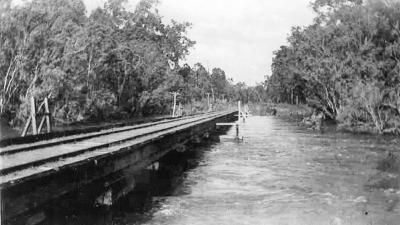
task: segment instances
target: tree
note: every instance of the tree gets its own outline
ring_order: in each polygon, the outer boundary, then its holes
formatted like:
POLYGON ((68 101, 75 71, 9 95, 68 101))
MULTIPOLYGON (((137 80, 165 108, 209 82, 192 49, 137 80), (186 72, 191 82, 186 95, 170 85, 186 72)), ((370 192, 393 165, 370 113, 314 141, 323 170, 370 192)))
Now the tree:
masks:
POLYGON ((288 39, 289 45, 281 47, 275 54, 272 69, 273 73, 268 82, 268 89, 277 101, 284 101, 293 103, 293 98, 289 98, 289 91, 297 89, 298 93, 305 96, 308 104, 321 109, 329 117, 337 121, 351 124, 366 123, 373 124, 379 133, 390 127, 398 127, 399 115, 397 105, 399 80, 399 41, 400 3, 388 1, 368 1, 364 4, 357 0, 315 0, 312 5, 317 14, 313 24, 304 28, 294 28, 288 39))

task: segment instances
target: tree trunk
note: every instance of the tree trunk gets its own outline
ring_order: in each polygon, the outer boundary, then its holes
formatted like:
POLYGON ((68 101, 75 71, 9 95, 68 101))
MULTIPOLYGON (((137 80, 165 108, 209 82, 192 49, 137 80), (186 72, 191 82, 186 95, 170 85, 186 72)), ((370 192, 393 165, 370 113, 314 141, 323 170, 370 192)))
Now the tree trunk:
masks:
POLYGON ((88 89, 88 93, 87 95, 88 97, 91 96, 92 90, 92 85, 89 89, 90 74, 91 70, 92 52, 92 50, 91 48, 89 55, 87 70, 87 83, 86 85, 88 89))

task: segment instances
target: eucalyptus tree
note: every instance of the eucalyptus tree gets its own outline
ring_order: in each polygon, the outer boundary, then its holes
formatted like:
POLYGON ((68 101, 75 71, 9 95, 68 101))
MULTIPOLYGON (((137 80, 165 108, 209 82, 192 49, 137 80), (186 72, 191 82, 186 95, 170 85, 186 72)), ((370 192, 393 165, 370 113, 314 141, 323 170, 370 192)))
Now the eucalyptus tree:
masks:
POLYGON ((2 83, 3 89, 1 93, 1 114, 12 111, 17 112, 23 117, 27 114, 23 109, 27 102, 27 96, 42 96, 50 93, 54 96, 58 96, 66 87, 61 81, 65 81, 67 74, 63 68, 65 65, 63 59, 66 43, 79 28, 83 24, 85 17, 84 6, 82 2, 78 0, 70 1, 56 0, 58 1, 43 0, 39 1, 33 1, 17 7, 10 8, 8 12, 2 16, 0 28, 1 36, 0 49, 2 57, 2 83), (21 103, 22 109, 18 109, 21 103))
POLYGON ((304 28, 294 28, 288 39, 289 45, 281 47, 275 54, 272 69, 273 74, 268 81, 268 90, 274 90, 272 94, 282 100, 288 102, 288 92, 293 89, 294 85, 301 84, 302 92, 307 99, 308 104, 322 109, 327 116, 337 121, 354 125, 361 124, 372 124, 378 132, 383 132, 389 128, 399 129, 399 71, 399 33, 400 3, 393 1, 368 1, 364 2, 357 0, 316 0, 311 4, 317 15, 313 24, 304 28))

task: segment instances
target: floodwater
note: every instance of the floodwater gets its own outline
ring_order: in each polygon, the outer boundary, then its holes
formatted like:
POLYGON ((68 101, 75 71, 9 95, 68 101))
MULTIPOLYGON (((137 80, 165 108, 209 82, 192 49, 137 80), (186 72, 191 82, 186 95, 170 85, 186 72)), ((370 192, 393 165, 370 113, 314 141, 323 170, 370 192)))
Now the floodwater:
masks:
POLYGON ((234 142, 235 128, 230 129, 228 133, 220 137, 220 142, 198 147, 181 158, 170 164, 168 172, 160 166, 158 170, 151 172, 149 180, 140 191, 135 191, 110 208, 106 209, 86 211, 80 214, 66 216, 64 220, 50 222, 54 224, 145 224, 182 225, 213 224, 217 225, 244 224, 263 224, 337 225, 342 224, 361 225, 400 225, 400 192, 396 183, 382 182, 380 175, 396 181, 398 174, 379 169, 379 164, 389 151, 399 151, 399 143, 397 139, 388 137, 357 135, 338 133, 321 133, 307 130, 296 125, 273 117, 262 117, 254 116, 240 126, 240 136, 245 137, 242 142, 234 142))

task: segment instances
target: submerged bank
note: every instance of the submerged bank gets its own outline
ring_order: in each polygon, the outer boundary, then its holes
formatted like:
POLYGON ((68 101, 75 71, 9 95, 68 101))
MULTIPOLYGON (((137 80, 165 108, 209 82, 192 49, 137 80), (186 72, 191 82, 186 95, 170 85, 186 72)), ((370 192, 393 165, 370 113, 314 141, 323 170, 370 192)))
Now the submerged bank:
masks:
POLYGON ((381 131, 377 130, 374 124, 370 123, 350 123, 342 122, 340 119, 336 120, 332 120, 322 115, 322 113, 317 111, 310 107, 306 105, 301 105, 281 104, 271 105, 265 105, 265 110, 268 115, 268 111, 272 108, 275 108, 277 112, 276 115, 278 117, 289 121, 298 123, 300 126, 304 126, 310 129, 323 131, 326 130, 331 130, 339 132, 345 132, 357 134, 396 135, 400 135, 400 129, 395 123, 392 127, 387 127, 381 131))

